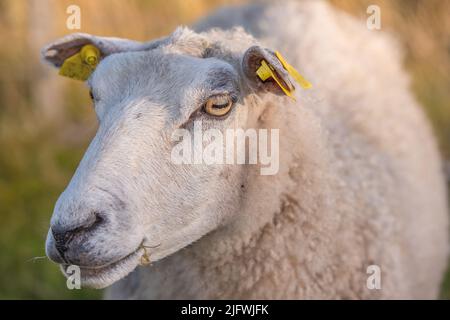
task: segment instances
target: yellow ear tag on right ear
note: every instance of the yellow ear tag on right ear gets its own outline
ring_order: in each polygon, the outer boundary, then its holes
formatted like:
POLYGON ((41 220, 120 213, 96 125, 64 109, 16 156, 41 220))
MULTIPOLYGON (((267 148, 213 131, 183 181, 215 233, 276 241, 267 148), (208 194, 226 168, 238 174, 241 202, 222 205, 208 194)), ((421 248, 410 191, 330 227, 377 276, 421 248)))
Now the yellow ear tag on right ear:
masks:
POLYGON ((294 79, 305 89, 307 89, 312 88, 312 84, 306 80, 303 76, 301 76, 297 70, 285 60, 283 56, 277 51, 276 50, 275 54, 283 66, 294 79))
POLYGON ((100 57, 100 52, 98 48, 90 44, 83 46, 81 50, 76 54, 66 59, 60 69, 59 74, 70 78, 83 81, 87 80, 92 73, 95 69, 99 61, 100 57))
MULTIPOLYGON (((263 82, 269 78, 273 78, 278 85, 286 95, 294 99, 295 100, 294 92, 295 88, 290 89, 283 85, 284 82, 279 79, 276 73, 271 65, 264 60, 262 60, 261 65, 256 71, 256 73, 263 82)), ((302 77, 296 69, 288 63, 280 53, 276 50, 275 54, 285 70, 299 83, 302 88, 307 89, 311 88, 313 86, 306 79, 302 77)))
POLYGON ((286 95, 294 99, 296 99, 295 98, 290 89, 285 87, 274 71, 268 63, 264 60, 261 60, 261 65, 256 71, 257 74, 262 81, 264 81, 271 77, 275 80, 278 85, 286 95))

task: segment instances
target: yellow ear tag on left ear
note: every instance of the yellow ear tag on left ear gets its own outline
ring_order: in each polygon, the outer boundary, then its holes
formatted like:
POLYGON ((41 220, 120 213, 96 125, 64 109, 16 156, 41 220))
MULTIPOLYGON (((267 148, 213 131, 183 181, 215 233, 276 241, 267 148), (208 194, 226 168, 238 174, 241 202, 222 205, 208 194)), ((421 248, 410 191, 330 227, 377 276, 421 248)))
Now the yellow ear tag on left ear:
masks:
MULTIPOLYGON (((294 99, 295 101, 295 97, 293 94, 295 88, 291 89, 286 87, 276 74, 272 66, 262 59, 261 65, 256 72, 259 78, 263 81, 267 80, 269 78, 273 78, 278 85, 286 95, 294 99)), ((313 86, 304 78, 303 78, 295 68, 289 64, 287 62, 281 54, 277 51, 274 53, 286 71, 299 83, 302 88, 307 89, 311 88, 313 86)))
POLYGON ((59 74, 70 78, 83 81, 87 80, 92 73, 95 69, 99 61, 100 57, 100 52, 98 48, 93 45, 89 44, 84 46, 83 46, 81 50, 76 54, 66 59, 60 69, 59 74))

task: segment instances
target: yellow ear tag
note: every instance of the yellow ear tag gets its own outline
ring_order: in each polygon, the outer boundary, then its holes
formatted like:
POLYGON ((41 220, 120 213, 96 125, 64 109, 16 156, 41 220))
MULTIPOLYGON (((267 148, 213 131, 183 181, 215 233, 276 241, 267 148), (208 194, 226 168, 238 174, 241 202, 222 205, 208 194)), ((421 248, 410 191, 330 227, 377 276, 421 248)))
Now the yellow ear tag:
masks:
POLYGON ((88 45, 83 46, 81 50, 76 54, 66 59, 60 69, 59 74, 70 78, 83 81, 87 80, 92 73, 95 69, 99 61, 100 57, 100 53, 99 49, 89 43, 88 45))
POLYGON ((278 85, 286 95, 290 97, 295 99, 292 93, 293 89, 292 91, 284 86, 281 81, 276 74, 271 66, 264 60, 261 61, 261 66, 258 68, 256 72, 259 77, 262 81, 264 81, 271 77, 275 80, 278 85))
POLYGON ((276 51, 275 54, 283 66, 294 79, 299 83, 302 88, 307 89, 312 88, 312 84, 309 82, 302 76, 299 73, 294 67, 290 65, 278 51, 276 51))
MULTIPOLYGON (((295 87, 291 90, 283 85, 283 82, 279 79, 272 66, 268 64, 265 60, 261 60, 261 65, 256 72, 259 78, 263 81, 267 80, 269 78, 273 78, 278 85, 286 95, 296 100, 293 94, 295 87)), ((276 51, 275 54, 284 68, 304 89, 308 89, 312 87, 311 83, 310 83, 300 75, 296 69, 286 62, 286 61, 278 51, 276 51)))

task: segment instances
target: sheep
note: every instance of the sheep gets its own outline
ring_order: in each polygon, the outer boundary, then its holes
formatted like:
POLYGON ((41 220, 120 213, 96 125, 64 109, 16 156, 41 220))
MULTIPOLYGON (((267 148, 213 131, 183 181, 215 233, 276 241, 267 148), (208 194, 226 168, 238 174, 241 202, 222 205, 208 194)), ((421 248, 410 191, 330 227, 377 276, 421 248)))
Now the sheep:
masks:
POLYGON ((47 256, 61 265, 64 274, 71 263, 80 266, 83 286, 107 289, 106 298, 151 299, 236 299, 355 299, 436 298, 446 265, 448 246, 448 222, 446 189, 440 156, 429 125, 409 89, 409 80, 401 65, 401 50, 389 35, 367 30, 364 23, 337 11, 323 1, 305 1, 298 3, 257 4, 222 9, 191 28, 181 27, 167 37, 145 43, 83 34, 71 34, 43 48, 43 59, 57 67, 86 44, 93 44, 100 50, 102 59, 87 81, 92 94, 99 123, 98 131, 69 184, 56 203, 46 244, 47 256), (172 137, 176 129, 192 132, 197 121, 202 121, 202 130, 253 129, 279 130, 278 146, 279 166, 276 174, 261 175, 261 164, 205 164, 173 163, 172 150, 182 142, 172 137), (278 49, 313 85, 313 89, 303 90, 297 86, 294 99, 287 97, 273 79, 263 81, 255 74, 262 60, 269 62, 286 85, 295 82, 272 53, 278 49))

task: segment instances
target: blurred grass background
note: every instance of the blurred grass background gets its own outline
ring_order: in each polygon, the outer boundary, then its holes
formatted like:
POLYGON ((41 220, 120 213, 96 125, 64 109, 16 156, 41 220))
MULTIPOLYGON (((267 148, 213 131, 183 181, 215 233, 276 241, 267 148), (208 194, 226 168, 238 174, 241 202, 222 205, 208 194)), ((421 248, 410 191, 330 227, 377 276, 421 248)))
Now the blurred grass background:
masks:
MULTIPOLYGON (((101 298, 101 290, 67 290, 64 279, 55 265, 46 259, 32 258, 44 256, 44 243, 53 205, 72 175, 96 129, 96 120, 85 86, 78 82, 58 77, 55 71, 41 65, 38 51, 46 43, 71 32, 66 29, 66 8, 73 4, 80 5, 82 21, 80 32, 131 38, 139 40, 146 40, 168 34, 179 24, 189 24, 221 5, 245 1, 203 0, 96 0, 0 0, 0 137, 0 299, 42 299, 101 298)), ((450 0, 328 0, 336 6, 362 19, 365 24, 367 5, 374 4, 380 5, 382 18, 382 30, 377 32, 390 31, 396 34, 406 50, 405 66, 412 75, 412 86, 418 100, 422 103, 434 126, 444 157, 450 159, 450 0)), ((443 283, 442 298, 450 299, 450 277, 443 283)))

